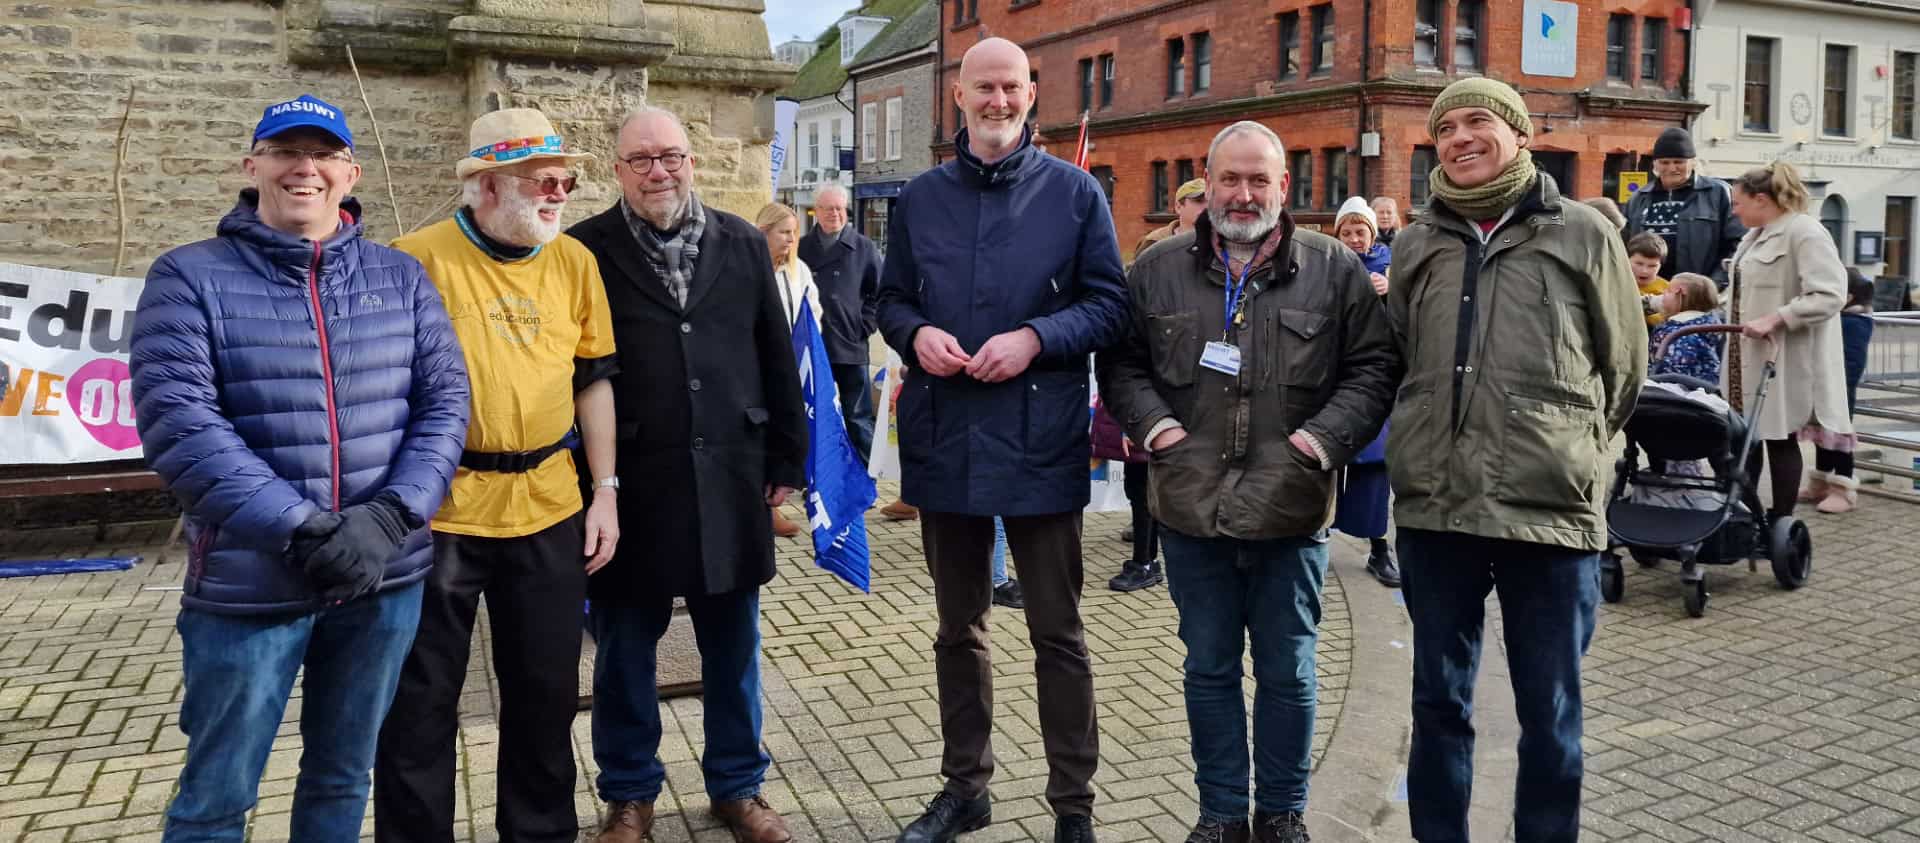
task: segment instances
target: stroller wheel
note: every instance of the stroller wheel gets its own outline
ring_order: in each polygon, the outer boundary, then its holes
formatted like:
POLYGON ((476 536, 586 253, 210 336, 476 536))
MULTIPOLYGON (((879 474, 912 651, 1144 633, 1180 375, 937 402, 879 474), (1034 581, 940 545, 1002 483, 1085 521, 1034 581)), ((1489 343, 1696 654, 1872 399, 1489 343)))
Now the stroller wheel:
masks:
POLYGON ((1600 577, 1599 584, 1601 596, 1606 603, 1619 603, 1623 597, 1624 587, 1624 571, 1617 556, 1610 556, 1603 559, 1599 571, 1600 577))
POLYGON ((1812 563, 1812 551, 1810 534, 1804 522, 1790 516, 1777 519, 1771 529, 1769 552, 1772 568, 1777 581, 1783 589, 1794 590, 1804 585, 1810 575, 1812 563))
POLYGON ((1682 596, 1687 614, 1691 617, 1698 618, 1704 615, 1709 596, 1704 576, 1702 578, 1690 583, 1682 582, 1683 586, 1686 590, 1682 596))

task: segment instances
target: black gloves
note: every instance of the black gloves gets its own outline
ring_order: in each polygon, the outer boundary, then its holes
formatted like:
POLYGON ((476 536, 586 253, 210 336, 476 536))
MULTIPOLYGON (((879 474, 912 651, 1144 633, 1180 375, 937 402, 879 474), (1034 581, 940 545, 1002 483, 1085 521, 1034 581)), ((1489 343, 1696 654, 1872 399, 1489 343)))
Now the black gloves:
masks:
POLYGON ((323 603, 330 605, 352 600, 377 590, 383 579, 386 565, 410 530, 404 510, 395 498, 383 495, 365 503, 349 507, 339 513, 322 512, 312 517, 296 529, 291 548, 293 560, 300 564, 318 592, 323 603))

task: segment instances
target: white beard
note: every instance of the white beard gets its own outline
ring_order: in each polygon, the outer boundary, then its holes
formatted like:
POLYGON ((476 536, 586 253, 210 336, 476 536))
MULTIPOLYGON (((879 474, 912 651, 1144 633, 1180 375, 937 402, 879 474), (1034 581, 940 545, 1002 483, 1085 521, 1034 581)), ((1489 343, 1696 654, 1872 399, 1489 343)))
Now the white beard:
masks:
POLYGON ((559 235, 562 223, 560 219, 544 220, 538 212, 545 208, 559 209, 565 202, 552 202, 544 197, 529 197, 517 191, 500 191, 500 203, 485 227, 489 235, 502 242, 518 247, 529 248, 544 245, 559 235))
MULTIPOLYGON (((1213 230, 1226 240, 1243 243, 1258 243, 1268 236, 1278 223, 1280 214, 1278 208, 1268 207, 1258 207, 1259 219, 1246 223, 1236 223, 1227 218, 1224 211, 1217 211, 1210 206, 1207 212, 1213 230)), ((1237 208, 1233 210, 1249 210, 1245 208, 1237 208)))

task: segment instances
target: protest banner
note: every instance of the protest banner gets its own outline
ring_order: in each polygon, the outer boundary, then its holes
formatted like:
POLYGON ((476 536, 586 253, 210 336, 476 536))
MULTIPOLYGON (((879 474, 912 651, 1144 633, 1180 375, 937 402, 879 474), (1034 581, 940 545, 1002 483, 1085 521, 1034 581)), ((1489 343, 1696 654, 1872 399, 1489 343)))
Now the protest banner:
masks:
POLYGON ((0 263, 0 465, 81 463, 141 458, 142 454, 135 426, 128 353, 142 280, 0 263))

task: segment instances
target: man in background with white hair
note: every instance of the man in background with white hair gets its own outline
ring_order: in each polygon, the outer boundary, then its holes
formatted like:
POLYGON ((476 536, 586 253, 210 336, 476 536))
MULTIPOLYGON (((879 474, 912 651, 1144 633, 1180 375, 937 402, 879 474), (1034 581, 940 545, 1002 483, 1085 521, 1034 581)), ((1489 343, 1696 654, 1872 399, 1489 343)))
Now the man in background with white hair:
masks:
POLYGON ((868 237, 849 225, 849 197, 845 187, 830 183, 815 194, 815 227, 798 242, 798 256, 809 267, 820 294, 825 343, 839 398, 839 405, 852 444, 863 463, 868 458, 874 433, 875 415, 869 371, 869 338, 877 329, 878 288, 883 265, 880 251, 868 237))
POLYGON ((619 536, 614 469, 614 397, 608 378, 617 372, 609 310, 595 259, 578 241, 560 234, 560 214, 578 178, 568 167, 593 156, 570 151, 540 111, 518 107, 484 114, 471 125, 470 154, 457 163, 465 199, 453 218, 399 238, 393 245, 422 261, 444 298, 470 372, 473 406, 465 450, 446 502, 433 519, 434 567, 427 581, 420 625, 381 738, 376 763, 376 837, 394 843, 449 843, 453 840, 455 749, 458 711, 478 602, 485 595, 501 695, 496 826, 502 841, 574 841, 578 835, 570 728, 577 710, 581 612, 589 574, 609 562, 619 536), (577 422, 594 483, 591 506, 585 512, 576 468, 565 440, 577 422))

